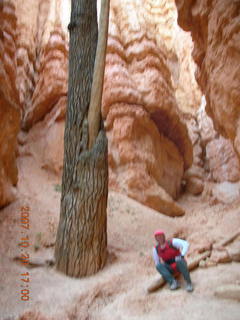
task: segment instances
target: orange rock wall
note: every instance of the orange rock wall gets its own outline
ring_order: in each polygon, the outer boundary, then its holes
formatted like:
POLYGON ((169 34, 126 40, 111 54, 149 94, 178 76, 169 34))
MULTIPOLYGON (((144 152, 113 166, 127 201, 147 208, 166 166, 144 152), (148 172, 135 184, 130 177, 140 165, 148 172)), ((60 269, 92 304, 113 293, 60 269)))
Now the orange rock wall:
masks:
POLYGON ((211 181, 218 182, 216 183, 227 181, 232 182, 236 182, 240 180, 240 162, 230 140, 223 137, 217 132, 214 129, 212 119, 207 115, 204 107, 205 102, 201 107, 197 114, 197 117, 201 139, 201 145, 204 150, 205 157, 204 162, 204 166, 206 174, 206 178, 211 181))
POLYGON ((240 180, 240 162, 230 140, 223 137, 214 129, 212 120, 205 112, 206 101, 203 95, 202 99, 201 106, 194 115, 190 113, 184 115, 193 147, 193 164, 184 174, 184 180, 186 184, 186 191, 196 195, 202 192, 207 181, 211 183, 236 182, 240 180))
POLYGON ((51 111, 61 98, 67 94, 67 71, 68 49, 68 43, 66 26, 63 22, 63 17, 60 12, 69 1, 65 0, 38 0, 33 3, 28 1, 20 2, 15 0, 18 19, 17 24, 18 35, 17 42, 17 77, 16 81, 20 96, 20 100, 23 113, 22 128, 29 130, 33 124, 43 119, 46 114, 51 111))
POLYGON ((18 139, 20 145, 17 151, 21 154, 31 154, 42 160, 42 166, 50 168, 59 173, 62 166, 64 119, 66 105, 67 83, 68 41, 67 24, 69 20, 70 6, 70 0, 42 0, 34 1, 2 0, 0 4, 0 18, 1 22, 0 33, 0 124, 1 128, 0 143, 0 206, 4 206, 14 199, 14 187, 17 183, 17 175, 16 156, 17 138, 20 128, 29 130, 37 122, 44 120, 39 126, 39 133, 34 132, 27 137, 18 139), (47 114, 52 115, 52 119, 44 119, 47 114), (36 140, 40 141, 38 147, 36 140))
POLYGON ((178 22, 183 29, 191 32, 194 43, 193 57, 198 67, 196 75, 197 80, 206 98, 207 103, 206 110, 208 114, 213 120, 215 129, 221 134, 232 141, 235 149, 240 157, 240 93, 239 89, 240 85, 240 65, 239 63, 240 57, 239 53, 240 49, 240 2, 228 0, 198 0, 194 1, 186 0, 176 0, 179 15, 178 22))
POLYGON ((111 1, 109 33, 106 62, 102 113, 105 121, 109 143, 109 154, 110 188, 120 191, 153 208, 169 215, 178 215, 184 212, 173 200, 179 196, 183 171, 192 164, 192 147, 185 123, 181 118, 175 94, 176 75, 172 76, 172 69, 178 65, 178 59, 174 45, 174 15, 176 11, 173 1, 158 1, 154 4, 150 1, 135 2, 126 0, 120 1, 111 1))
MULTIPOLYGON (((180 192, 183 173, 192 163, 192 148, 186 126, 181 118, 180 109, 184 111, 196 108, 199 96, 185 86, 186 78, 180 76, 181 67, 188 68, 190 53, 180 45, 176 45, 176 30, 180 31, 176 21, 176 8, 173 0, 159 1, 154 4, 150 1, 135 2, 115 0, 111 2, 111 12, 103 104, 103 112, 109 140, 110 186, 158 210, 171 215, 183 214, 183 210, 174 202, 180 192)), ((19 105, 22 115, 22 129, 27 130, 28 134, 22 133, 19 137, 19 155, 33 155, 39 162, 42 167, 50 169, 59 174, 62 168, 63 152, 63 138, 67 85, 68 34, 66 27, 69 20, 69 0, 39 0, 32 3, 14 0, 17 18, 16 25, 16 69, 15 82, 20 97, 19 105)), ((185 33, 181 31, 182 37, 191 45, 185 33)))
MULTIPOLYGON (((156 1, 111 0, 109 32, 102 111, 109 141, 109 186, 161 212, 171 215, 182 215, 183 211, 174 200, 179 196, 183 177, 187 182, 187 187, 194 195, 202 192, 204 178, 218 182, 239 180, 239 164, 229 144, 215 132, 212 142, 203 143, 204 136, 201 132, 201 125, 195 114, 201 99, 201 93, 194 79, 194 74, 196 67, 191 58, 192 43, 190 35, 179 28, 177 24, 177 12, 174 0, 156 1), (228 155, 222 158, 216 157, 219 151, 228 155)), ((19 130, 19 115, 22 119, 21 128, 28 131, 19 136, 19 155, 33 155, 39 162, 41 166, 60 174, 62 169, 64 124, 66 106, 67 80, 68 38, 67 25, 69 21, 70 0, 39 0, 33 2, 12 0, 1 2, 2 25, 0 43, 3 49, 0 53, 0 77, 7 80, 0 83, 1 95, 1 127, 4 133, 0 136, 1 142, 9 140, 9 147, 0 149, 0 160, 5 171, 0 180, 0 205, 9 202, 13 195, 12 187, 17 181, 17 171, 15 163, 16 136, 19 130), (3 119, 13 119, 11 123, 3 119)), ((200 17, 198 22, 191 22, 195 31, 192 31, 195 48, 193 54, 197 63, 197 78, 203 90, 207 91, 208 111, 213 110, 219 118, 220 132, 226 134, 228 128, 234 128, 237 137, 237 124, 238 114, 232 102, 236 96, 232 90, 232 99, 226 112, 230 112, 230 121, 224 120, 221 110, 229 92, 224 89, 224 99, 217 105, 218 99, 215 90, 220 71, 213 68, 216 79, 210 74, 210 81, 206 83, 206 66, 215 66, 206 48, 210 48, 221 61, 227 49, 220 54, 212 43, 206 44, 204 38, 205 25, 200 23, 200 17), (205 59, 200 63, 199 52, 205 51, 205 59)), ((207 15, 211 27, 215 21, 207 10, 203 12, 201 5, 192 8, 192 16, 196 15, 200 12, 201 19, 207 15)), ((233 69, 227 75, 227 89, 237 84, 233 69)), ((185 14, 178 3, 180 18, 185 14)), ((222 33, 227 37, 229 29, 222 33)), ((228 59, 232 58, 232 52, 229 48, 230 52, 228 59)), ((217 9, 221 7, 216 0, 217 9)), ((227 12, 233 10, 232 4, 227 12)))
POLYGON ((14 3, 10 1, 1 1, 0 4, 0 82, 0 162, 0 207, 6 205, 14 199, 14 187, 17 183, 16 151, 17 135, 19 129, 20 121, 19 98, 15 83, 16 75, 16 62, 15 58, 16 50, 16 21, 17 21, 14 3))
POLYGON ((70 0, 40 0, 30 4, 28 0, 23 3, 16 1, 16 9, 18 16, 17 62, 17 77, 16 81, 20 96, 21 107, 23 111, 22 118, 22 128, 29 131, 28 135, 19 138, 19 151, 21 155, 32 154, 39 162, 41 167, 49 169, 60 175, 63 164, 63 140, 67 94, 68 60, 68 33, 67 26, 70 16, 70 0), (30 14, 31 20, 28 19, 30 14))
MULTIPOLYGON (((182 84, 188 82, 179 76, 179 59, 187 69, 190 53, 181 46, 176 46, 176 29, 180 30, 176 22, 176 8, 173 0, 158 3, 154 5, 150 2, 115 1, 111 1, 111 11, 103 104, 103 115, 105 120, 109 142, 110 187, 122 192, 160 211, 174 215, 184 212, 174 201, 179 195, 183 171, 190 166, 192 161, 192 146, 178 106, 185 111, 197 106, 198 95, 182 84)), ((59 173, 62 167, 63 153, 63 136, 66 96, 67 62, 67 42, 66 25, 59 9, 67 0, 37 1, 31 8, 33 20, 31 29, 26 15, 29 6, 27 2, 22 5, 18 4, 17 9, 19 13, 18 60, 18 75, 17 82, 20 94, 23 113, 22 127, 30 131, 26 137, 19 139, 21 155, 31 154, 40 161, 42 167, 47 168, 59 173), (42 150, 52 150, 47 152, 42 150)))

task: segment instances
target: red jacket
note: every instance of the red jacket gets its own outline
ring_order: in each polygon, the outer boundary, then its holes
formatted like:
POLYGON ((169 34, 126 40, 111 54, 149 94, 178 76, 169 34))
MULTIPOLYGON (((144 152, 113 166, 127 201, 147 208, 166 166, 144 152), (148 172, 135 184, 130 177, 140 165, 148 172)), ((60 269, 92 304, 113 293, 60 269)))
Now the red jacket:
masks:
POLYGON ((176 267, 175 258, 177 256, 181 255, 181 251, 173 247, 172 242, 172 240, 167 240, 166 243, 165 247, 162 250, 159 244, 155 247, 157 251, 158 255, 164 262, 168 264, 172 267, 174 271, 177 271, 176 267))

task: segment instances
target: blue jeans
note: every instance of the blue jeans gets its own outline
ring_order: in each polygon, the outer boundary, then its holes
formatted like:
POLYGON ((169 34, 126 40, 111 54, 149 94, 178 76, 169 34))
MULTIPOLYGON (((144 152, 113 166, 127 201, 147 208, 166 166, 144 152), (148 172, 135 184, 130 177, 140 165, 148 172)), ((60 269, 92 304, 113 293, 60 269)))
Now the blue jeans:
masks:
MULTIPOLYGON (((170 285, 174 279, 173 272, 173 270, 169 264, 163 263, 158 263, 156 267, 157 270, 162 276, 165 279, 166 283, 167 281, 170 285)), ((176 262, 177 270, 182 274, 184 278, 187 283, 191 283, 191 280, 188 268, 185 259, 181 259, 181 260, 176 262)))

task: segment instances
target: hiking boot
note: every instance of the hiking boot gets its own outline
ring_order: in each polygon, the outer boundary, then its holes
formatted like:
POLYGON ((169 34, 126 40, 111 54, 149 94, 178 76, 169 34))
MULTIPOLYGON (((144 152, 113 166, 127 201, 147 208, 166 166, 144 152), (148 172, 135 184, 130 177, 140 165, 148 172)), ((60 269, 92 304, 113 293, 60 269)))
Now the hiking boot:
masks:
POLYGON ((175 290, 179 288, 179 286, 178 282, 174 279, 170 285, 170 290, 175 290))
POLYGON ((193 288, 192 283, 187 283, 186 288, 187 293, 188 292, 192 292, 193 290, 193 288))

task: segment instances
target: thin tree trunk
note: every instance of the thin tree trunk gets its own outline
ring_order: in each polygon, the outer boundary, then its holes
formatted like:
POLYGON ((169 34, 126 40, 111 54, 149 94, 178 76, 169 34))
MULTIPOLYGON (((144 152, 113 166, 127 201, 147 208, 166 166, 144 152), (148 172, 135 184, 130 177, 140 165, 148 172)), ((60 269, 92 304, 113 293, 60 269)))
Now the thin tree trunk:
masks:
POLYGON ((56 239, 55 256, 57 269, 70 276, 79 277, 93 274, 103 267, 106 261, 107 255, 106 206, 107 208, 108 183, 107 140, 103 127, 98 129, 98 134, 92 149, 88 149, 88 110, 89 106, 94 63, 97 41, 97 21, 96 0, 72 0, 71 22, 69 26, 70 34, 68 103, 64 141, 64 163, 62 183, 62 190, 60 220, 56 239))
POLYGON ((101 123, 101 103, 104 79, 105 61, 107 44, 108 34, 109 14, 110 0, 102 0, 101 3, 100 26, 100 30, 97 49, 94 69, 93 80, 89 110, 88 116, 89 130, 89 148, 91 148, 98 134, 101 123))

